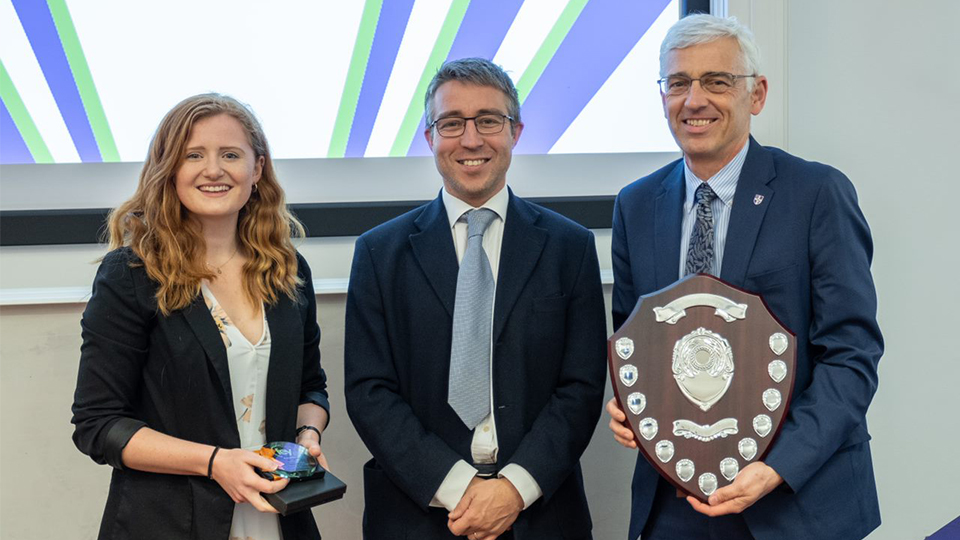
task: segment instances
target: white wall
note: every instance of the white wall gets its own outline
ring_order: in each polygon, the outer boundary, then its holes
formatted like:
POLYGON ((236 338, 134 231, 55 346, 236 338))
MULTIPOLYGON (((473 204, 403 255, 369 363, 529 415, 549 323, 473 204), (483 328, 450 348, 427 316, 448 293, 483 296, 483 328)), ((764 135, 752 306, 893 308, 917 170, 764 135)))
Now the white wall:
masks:
MULTIPOLYGON (((955 346, 960 292, 954 275, 960 266, 951 185, 958 175, 948 168, 958 138, 960 79, 953 57, 960 48, 954 22, 960 17, 960 5, 948 0, 917 0, 908 3, 859 0, 730 0, 728 10, 755 29, 773 91, 765 111, 755 122, 754 133, 762 143, 778 145, 805 158, 830 163, 848 174, 856 186, 875 239, 874 273, 880 298, 880 321, 888 345, 880 370, 880 389, 868 416, 884 523, 869 539, 922 538, 960 514, 955 488, 960 482, 953 454, 960 441, 956 427, 957 383, 960 379, 960 350, 955 346)), ((0 307, 0 521, 0 537, 6 539, 95 538, 110 472, 77 453, 70 440, 69 410, 76 375, 80 303, 0 307)), ((326 538, 357 538, 362 501, 360 465, 368 456, 345 415, 342 400, 343 294, 329 294, 319 297, 319 318, 324 331, 323 357, 330 379, 334 418, 325 442, 335 472, 350 484, 346 499, 316 511, 326 538)), ((614 445, 602 421, 582 461, 598 540, 625 538, 633 454, 614 445)), ((0 290, 89 287, 95 267, 90 263, 103 252, 96 246, 0 248, 0 290)), ((352 238, 310 240, 302 247, 316 273, 333 291, 346 277, 352 246, 352 238)), ((584 179, 616 175, 625 183, 632 175, 615 166, 615 173, 591 164, 584 179)), ((609 270, 609 233, 597 231, 602 267, 609 270)))

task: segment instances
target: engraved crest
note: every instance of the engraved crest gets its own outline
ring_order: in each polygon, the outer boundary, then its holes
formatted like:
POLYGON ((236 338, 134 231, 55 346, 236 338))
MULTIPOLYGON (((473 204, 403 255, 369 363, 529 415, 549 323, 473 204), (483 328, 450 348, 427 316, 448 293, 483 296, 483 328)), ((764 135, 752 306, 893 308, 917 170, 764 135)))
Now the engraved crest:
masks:
POLYGON ((738 450, 740 454, 746 461, 750 461, 756 456, 758 447, 756 442, 754 439, 747 437, 748 438, 741 439, 738 444, 738 450))
POLYGON ((672 442, 668 440, 663 440, 656 443, 655 451, 658 458, 661 462, 666 463, 672 459, 674 455, 674 446, 672 442))
POLYGON ((764 391, 762 395, 762 400, 765 407, 771 412, 776 410, 781 405, 781 395, 778 390, 771 388, 764 391))
POLYGON ((782 333, 777 332, 771 335, 769 339, 769 345, 772 351, 778 356, 783 354, 786 350, 788 346, 788 340, 786 336, 782 333))
POLYGON ((628 364, 621 367, 619 371, 620 380, 625 386, 630 387, 634 385, 637 379, 638 371, 636 367, 630 364, 628 364))
POLYGON ((720 463, 720 469, 722 476, 729 481, 733 481, 739 472, 739 465, 736 459, 729 457, 724 459, 720 463))
POLYGON ((777 359, 770 362, 768 366, 768 374, 774 382, 779 383, 783 381, 787 374, 787 365, 781 360, 777 359))
POLYGON ((634 344, 632 339, 625 337, 618 339, 615 343, 615 348, 618 355, 621 359, 626 360, 630 358, 633 353, 634 349, 634 344))
POLYGON ((628 407, 633 414, 638 415, 643 411, 646 406, 646 399, 643 393, 635 392, 629 395, 627 399, 628 407))
POLYGON ((734 367, 732 350, 727 340, 718 334, 701 327, 677 341, 674 348, 672 364, 673 375, 683 395, 702 410, 707 411, 722 398, 732 382, 734 367))
POLYGON ((695 473, 695 465, 690 459, 683 459, 676 463, 676 472, 679 478, 684 482, 689 481, 695 473))

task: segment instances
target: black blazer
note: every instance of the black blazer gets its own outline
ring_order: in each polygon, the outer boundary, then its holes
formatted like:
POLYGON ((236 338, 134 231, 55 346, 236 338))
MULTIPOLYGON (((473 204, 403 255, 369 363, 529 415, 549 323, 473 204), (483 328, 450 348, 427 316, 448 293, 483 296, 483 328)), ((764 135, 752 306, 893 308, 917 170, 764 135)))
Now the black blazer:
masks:
MULTIPOLYGON (((83 341, 73 413, 74 441, 78 448, 99 464, 109 463, 114 469, 99 535, 99 539, 228 539, 234 503, 215 481, 202 477, 141 472, 123 468, 120 453, 133 434, 144 426, 181 439, 228 448, 238 448, 240 443, 233 406, 226 350, 201 295, 186 308, 164 317, 156 310, 156 286, 142 266, 130 267, 139 260, 127 247, 110 252, 100 265, 81 323, 83 341)), ((295 302, 283 294, 275 305, 266 307, 266 315, 272 338, 266 397, 266 440, 294 440, 298 405, 311 401, 329 410, 325 376, 320 364, 320 330, 316 320, 316 305, 310 269, 298 254, 301 301, 295 302)), ((279 519, 285 539, 320 539, 310 511, 279 519)))
MULTIPOLYGON (((470 444, 473 436, 447 402, 452 323, 458 268, 449 222, 441 197, 364 234, 357 240, 347 301, 345 353, 346 404, 350 418, 374 459, 364 467, 364 537, 370 539, 413 539, 454 538, 446 528, 447 510, 428 507, 431 499, 454 463, 461 459, 471 462, 470 444)), ((589 538, 592 528, 578 460, 592 436, 600 413, 605 375, 605 323, 602 291, 593 235, 587 230, 557 214, 511 195, 502 240, 493 327, 493 400, 499 447, 499 467, 515 462, 527 470, 539 484, 544 496, 521 514, 514 526, 515 538, 589 538)))
MULTIPOLYGON (((884 344, 876 319, 877 299, 870 271, 872 240, 851 181, 832 167, 799 159, 780 150, 759 145, 752 137, 734 197, 720 277, 734 285, 761 294, 771 311, 796 334, 798 349, 794 393, 787 418, 777 441, 763 460, 780 474, 785 483, 742 513, 753 536, 759 540, 785 540, 813 538, 825 540, 862 538, 879 525, 880 517, 865 414, 878 385, 877 368, 884 344)), ((677 161, 622 189, 615 204, 612 240, 614 326, 620 326, 632 311, 639 297, 667 286, 678 279, 684 185, 682 162, 677 161)), ((642 456, 638 456, 634 477, 630 538, 638 537, 651 512, 658 475, 642 456)))

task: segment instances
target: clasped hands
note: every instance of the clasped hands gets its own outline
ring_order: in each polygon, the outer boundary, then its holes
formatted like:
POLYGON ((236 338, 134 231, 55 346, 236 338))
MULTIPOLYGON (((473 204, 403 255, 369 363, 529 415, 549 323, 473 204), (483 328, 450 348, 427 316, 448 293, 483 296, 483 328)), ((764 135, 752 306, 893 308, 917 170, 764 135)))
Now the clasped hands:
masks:
POLYGON ((469 540, 493 540, 510 528, 523 508, 523 499, 511 482, 505 478, 484 479, 474 476, 459 503, 448 516, 448 529, 457 536, 467 536, 469 540))
MULTIPOLYGON (((691 496, 686 497, 688 502, 694 510, 711 517, 742 512, 783 482, 779 474, 765 463, 759 461, 750 464, 743 468, 731 484, 715 491, 708 499, 709 504, 705 504, 691 496)), ((637 444, 632 430, 625 426, 626 415, 618 405, 615 399, 611 399, 606 405, 606 409, 611 418, 609 426, 617 443, 628 448, 637 449, 637 444)))

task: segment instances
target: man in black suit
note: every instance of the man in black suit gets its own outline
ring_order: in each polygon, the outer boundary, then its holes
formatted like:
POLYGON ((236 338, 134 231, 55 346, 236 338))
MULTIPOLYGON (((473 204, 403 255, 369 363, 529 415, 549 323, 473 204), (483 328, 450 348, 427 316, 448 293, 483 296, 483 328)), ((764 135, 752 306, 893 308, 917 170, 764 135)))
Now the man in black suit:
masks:
POLYGON ((444 185, 438 198, 361 236, 356 245, 347 302, 345 358, 346 399, 349 416, 374 458, 364 466, 365 511, 364 536, 369 539, 468 537, 472 540, 503 538, 590 538, 592 529, 578 460, 590 440, 599 416, 605 375, 605 334, 602 293, 594 237, 588 230, 550 211, 516 197, 505 185, 512 151, 523 130, 516 89, 506 73, 485 59, 464 59, 445 63, 431 82, 426 95, 427 137, 444 185), (489 296, 471 296, 488 289, 489 296))

